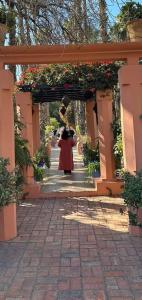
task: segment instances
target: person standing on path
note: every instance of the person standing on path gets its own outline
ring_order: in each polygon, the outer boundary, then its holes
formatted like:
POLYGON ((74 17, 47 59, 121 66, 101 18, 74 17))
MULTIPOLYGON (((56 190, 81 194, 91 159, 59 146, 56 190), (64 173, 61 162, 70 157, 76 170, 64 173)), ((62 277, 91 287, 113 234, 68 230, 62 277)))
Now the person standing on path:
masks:
POLYGON ((73 160, 72 147, 75 146, 75 142, 72 137, 71 139, 68 130, 64 129, 62 133, 61 138, 58 143, 59 148, 60 147, 59 164, 59 170, 63 170, 64 172, 64 174, 70 174, 74 167, 73 160))

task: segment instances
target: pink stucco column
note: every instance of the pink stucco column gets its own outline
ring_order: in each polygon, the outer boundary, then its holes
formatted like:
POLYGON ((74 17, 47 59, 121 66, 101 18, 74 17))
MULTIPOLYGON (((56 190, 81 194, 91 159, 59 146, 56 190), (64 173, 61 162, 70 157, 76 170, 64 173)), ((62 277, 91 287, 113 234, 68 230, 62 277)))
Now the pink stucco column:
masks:
POLYGON ((33 104, 32 110, 33 124, 33 153, 35 154, 38 149, 39 149, 40 145, 40 128, 39 113, 39 104, 33 104))
POLYGON ((114 159, 112 149, 113 151, 113 142, 112 121, 112 92, 111 90, 108 90, 104 91, 97 91, 96 94, 97 103, 98 111, 98 130, 99 142, 100 160, 100 164, 101 178, 109 180, 113 178, 114 176, 114 159))
MULTIPOLYGON (((34 151, 33 148, 33 126, 32 107, 32 100, 31 93, 27 92, 23 93, 17 93, 16 96, 16 104, 20 107, 20 111, 21 121, 24 125, 23 132, 22 130, 22 135, 24 139, 28 140, 28 147, 31 157, 33 158, 34 151)), ((38 194, 40 191, 40 186, 35 182, 33 174, 33 168, 34 167, 30 166, 25 170, 25 178, 26 184, 24 190, 25 194, 27 194, 27 197, 34 197, 35 195, 38 196, 38 194)))
POLYGON ((0 73, 0 156, 4 157, 5 158, 9 158, 10 162, 9 170, 13 170, 15 167, 15 150, 14 131, 14 119, 13 100, 12 95, 14 83, 13 78, 13 76, 11 72, 7 70, 1 70, 0 73))
POLYGON ((92 148, 95 148, 98 135, 97 128, 96 116, 94 110, 93 110, 95 103, 95 101, 93 100, 88 100, 86 103, 86 116, 87 134, 91 143, 92 148))
MULTIPOLYGON (((22 135, 24 139, 28 140, 28 147, 31 157, 33 157, 33 133, 32 114, 32 101, 31 94, 28 92, 24 93, 17 93, 16 96, 16 104, 20 107, 20 111, 21 121, 24 125, 24 127, 22 131, 22 135)), ((32 168, 31 166, 26 169, 26 183, 28 184, 32 184, 34 183, 33 174, 33 166, 32 168)))
POLYGON ((122 132, 123 145, 124 163, 124 168, 128 171, 132 173, 137 170, 137 171, 142 169, 142 65, 137 65, 131 64, 133 65, 126 65, 122 67, 119 71, 119 77, 121 96, 121 110, 122 132))
MULTIPOLYGON (((8 167, 9 171, 13 171, 15 167, 15 147, 14 126, 14 116, 13 99, 12 94, 13 92, 14 82, 12 73, 8 70, 0 70, 0 156, 4 158, 9 158, 10 164, 8 167)), ((1 217, 0 215, 1 220, 0 231, 0 240, 8 240, 13 238, 16 237, 17 233, 16 218, 16 204, 14 203, 4 207, 3 212, 1 210, 1 217)))

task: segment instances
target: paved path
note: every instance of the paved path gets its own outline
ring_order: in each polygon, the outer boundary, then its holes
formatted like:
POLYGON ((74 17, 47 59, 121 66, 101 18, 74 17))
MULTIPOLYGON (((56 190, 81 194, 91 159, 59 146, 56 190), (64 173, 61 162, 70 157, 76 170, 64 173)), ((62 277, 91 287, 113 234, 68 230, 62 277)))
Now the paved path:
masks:
POLYGON ((142 238, 130 237, 127 230, 127 216, 126 211, 122 216, 119 211, 123 204, 121 199, 98 197, 96 198, 69 198, 62 200, 34 200, 25 202, 18 207, 17 217, 18 219, 18 236, 13 241, 0 243, 0 300, 22 300, 85 300, 142 300, 142 238))
POLYGON ((59 171, 58 169, 59 159, 59 153, 60 149, 57 147, 53 148, 52 149, 51 164, 51 168, 46 171, 46 175, 44 179, 44 181, 41 188, 41 192, 59 192, 72 191, 76 192, 81 191, 91 191, 94 186, 91 179, 88 177, 85 169, 83 165, 82 157, 78 155, 76 149, 73 150, 74 162, 74 170, 71 175, 64 175, 63 171, 59 171))

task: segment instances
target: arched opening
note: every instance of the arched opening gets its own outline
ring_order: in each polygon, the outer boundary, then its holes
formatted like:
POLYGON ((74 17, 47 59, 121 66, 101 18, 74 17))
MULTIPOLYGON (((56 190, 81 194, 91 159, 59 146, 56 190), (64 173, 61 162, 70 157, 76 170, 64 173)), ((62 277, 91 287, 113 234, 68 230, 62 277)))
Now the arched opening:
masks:
MULTIPOLYGON (((134 43, 99 44, 95 45, 71 46, 48 46, 16 47, 1 47, 0 60, 1 65, 0 78, 0 109, 0 121, 1 119, 0 128, 0 154, 1 156, 10 158, 10 168, 13 169, 15 164, 14 161, 15 156, 14 151, 13 109, 12 97, 13 81, 10 72, 1 68, 6 64, 27 64, 64 63, 68 62, 72 63, 92 61, 91 62, 99 61, 103 59, 110 59, 127 61, 127 65, 123 66, 119 72, 119 80, 121 88, 121 96, 122 134, 124 146, 124 166, 128 171, 133 172, 142 168, 142 158, 141 154, 142 146, 139 136, 141 136, 141 118, 139 117, 139 113, 141 106, 141 87, 142 69, 139 60, 142 55, 142 46, 140 42, 132 42, 134 43), (134 97, 137 104, 135 108, 134 97), (8 139, 4 139, 6 135, 8 139)), ((110 111, 109 108, 110 103, 109 99, 109 95, 103 95, 103 93, 98 93, 98 102, 100 106, 100 137, 100 141, 103 141, 102 150, 102 165, 102 171, 107 174, 106 178, 102 178, 96 182, 96 190, 94 189, 93 195, 99 194, 102 195, 111 193, 117 193, 120 191, 121 183, 109 177, 109 167, 107 170, 107 161, 111 159, 110 150, 110 146, 106 147, 107 137, 111 126, 105 126, 104 119, 106 119, 106 111, 103 104, 105 97, 108 101, 107 109, 108 111, 107 117, 110 111)), ((40 190, 33 180, 33 175, 30 168, 29 171, 29 181, 26 187, 30 197, 45 197, 45 195, 40 194, 40 190)), ((28 133, 31 138, 32 132, 32 102, 26 103, 27 108, 25 116, 28 122, 28 133)), ((13 237, 16 233, 14 224, 14 232, 13 237)), ((31 153, 33 150, 33 145, 31 147, 31 153)), ((23 97, 22 93, 19 97, 23 97)), ((14 213, 12 213, 13 218, 14 213)))

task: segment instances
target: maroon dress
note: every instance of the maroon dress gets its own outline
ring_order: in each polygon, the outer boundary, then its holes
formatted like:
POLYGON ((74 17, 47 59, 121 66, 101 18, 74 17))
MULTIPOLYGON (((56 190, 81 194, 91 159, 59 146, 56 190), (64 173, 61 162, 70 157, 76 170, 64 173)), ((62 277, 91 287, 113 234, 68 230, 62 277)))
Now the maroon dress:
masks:
POLYGON ((61 148, 59 158, 59 170, 73 170, 74 165, 73 164, 73 158, 72 147, 75 146, 75 143, 73 139, 69 138, 65 140, 64 139, 60 139, 58 143, 58 146, 61 148))

